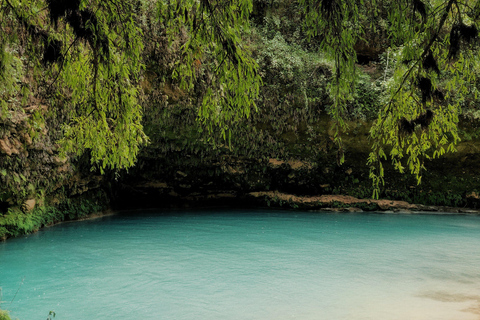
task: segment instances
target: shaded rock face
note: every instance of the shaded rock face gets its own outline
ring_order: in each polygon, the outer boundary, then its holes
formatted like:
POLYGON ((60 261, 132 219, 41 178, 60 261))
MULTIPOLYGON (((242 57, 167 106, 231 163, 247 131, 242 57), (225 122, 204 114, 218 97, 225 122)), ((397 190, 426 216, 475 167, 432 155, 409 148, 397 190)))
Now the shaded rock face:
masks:
MULTIPOLYGON (((369 125, 358 121, 350 124, 350 131, 343 136, 345 151, 345 164, 337 165, 336 154, 329 118, 315 123, 313 139, 301 130, 283 139, 278 137, 270 142, 268 135, 263 134, 261 130, 269 130, 266 124, 257 130, 257 135, 267 137, 260 144, 264 149, 273 150, 270 157, 265 153, 258 157, 256 153, 242 153, 241 147, 233 147, 231 152, 227 149, 207 149, 195 140, 181 134, 157 143, 153 141, 140 155, 137 166, 121 177, 114 187, 118 206, 160 206, 172 203, 176 206, 195 205, 195 201, 200 202, 217 198, 223 203, 233 197, 244 200, 231 202, 235 205, 249 204, 258 205, 275 204, 268 192, 276 192, 297 197, 348 196, 358 199, 367 199, 351 203, 347 198, 328 201, 322 198, 324 203, 332 203, 329 207, 341 206, 358 207, 363 210, 426 210, 433 205, 442 206, 475 208, 480 206, 475 196, 480 193, 480 170, 478 166, 480 155, 473 146, 480 145, 480 139, 461 142, 458 152, 433 161, 425 161, 426 168, 420 186, 412 175, 397 173, 388 162, 384 163, 386 184, 381 191, 380 198, 386 201, 368 202, 372 195, 372 182, 369 177, 369 169, 366 165, 370 148, 368 131, 369 125), (294 147, 279 156, 272 156, 280 145, 294 147), (425 207, 409 207, 414 203, 425 207), (134 195, 131 200, 126 203, 129 195, 134 195), (254 197, 255 192, 264 196, 254 197), (195 153, 198 148, 203 153, 195 153), (182 149, 181 144, 187 145, 182 149), (316 153, 309 153, 313 149, 316 153)), ((303 200, 293 201, 292 207, 304 207, 303 200)))
POLYGON ((354 48, 357 54, 357 59, 359 64, 363 65, 367 65, 371 62, 378 62, 381 54, 383 54, 389 47, 385 31, 381 32, 376 32, 372 30, 367 30, 366 34, 364 35, 362 40, 360 40, 355 44, 354 48))
POLYGON ((355 49, 357 53, 357 59, 359 64, 363 65, 367 65, 371 62, 378 62, 379 60, 380 54, 384 53, 384 48, 380 46, 375 46, 371 44, 373 43, 367 43, 363 41, 361 41, 356 44, 355 49))
POLYGON ((469 213, 467 209, 452 209, 447 207, 463 206, 474 209, 478 207, 479 199, 478 193, 469 191, 479 185, 480 174, 471 176, 469 180, 453 180, 454 176, 458 176, 459 170, 465 170, 461 162, 457 162, 457 157, 427 164, 428 174, 419 187, 414 177, 398 174, 387 168, 387 184, 380 200, 371 200, 371 183, 365 163, 367 154, 346 153, 346 163, 342 166, 338 166, 333 153, 329 158, 313 162, 290 159, 241 160, 230 158, 228 162, 216 162, 198 161, 197 166, 185 167, 175 163, 165 162, 164 157, 157 159, 163 163, 157 170, 152 170, 153 166, 143 164, 143 169, 124 177, 116 186, 116 203, 119 208, 128 207, 189 206, 218 204, 240 206, 263 206, 267 205, 312 210, 324 210, 329 209, 353 211, 427 211, 431 212, 440 211, 469 213))
POLYGON ((466 198, 467 206, 471 208, 480 208, 480 196, 478 192, 473 192, 466 194, 466 198))
POLYGON ((77 195, 89 190, 100 187, 99 178, 95 178, 92 173, 81 174, 68 157, 60 157, 59 148, 55 141, 59 138, 60 127, 55 118, 49 117, 46 105, 31 105, 22 109, 10 110, 8 115, 0 117, 0 203, 4 204, 0 208, 0 214, 10 207, 17 207, 27 212, 33 210, 36 206, 44 204, 46 199, 60 199, 77 195), (41 122, 37 119, 47 119, 41 122))
MULTIPOLYGON (((275 205, 276 195, 289 195, 288 200, 278 196, 278 200, 291 207, 318 208, 317 202, 323 203, 322 208, 339 206, 371 210, 417 210, 410 203, 429 205, 480 207, 480 170, 477 165, 480 160, 477 146, 480 142, 473 139, 460 144, 458 153, 426 164, 427 168, 422 183, 419 187, 413 177, 398 174, 386 165, 386 185, 380 197, 390 200, 372 202, 369 198, 372 193, 366 161, 368 156, 368 124, 352 123, 350 133, 344 137, 346 163, 340 167, 336 162, 336 148, 331 146, 332 136, 328 120, 317 123, 315 140, 310 142, 304 132, 286 137, 287 142, 295 146, 296 156, 292 151, 279 157, 258 157, 254 152, 247 156, 234 154, 237 150, 206 148, 203 153, 191 152, 198 146, 189 141, 184 149, 178 148, 177 140, 184 144, 185 136, 174 136, 171 149, 158 153, 161 146, 153 143, 145 149, 139 158, 138 164, 127 173, 122 173, 117 181, 110 176, 103 177, 91 173, 87 155, 73 164, 69 158, 61 158, 55 142, 55 131, 52 126, 45 126, 34 132, 29 122, 32 113, 22 112, 1 125, 9 131, 3 130, 0 139, 0 179, 2 186, 0 201, 4 209, 16 205, 28 212, 43 202, 43 197, 48 197, 51 204, 67 197, 75 197, 97 189, 107 188, 118 208, 131 207, 152 207, 212 204, 251 205, 275 205), (314 156, 302 156, 303 151, 318 148, 314 156), (29 190, 19 197, 20 190, 29 190), (82 160, 85 168, 80 166, 82 160)), ((265 148, 274 148, 281 139, 279 138, 271 142, 263 141, 265 148)), ((45 112, 44 108, 36 108, 34 112, 45 112)))
POLYGON ((0 125, 4 128, 3 133, 0 137, 0 154, 5 154, 9 156, 22 154, 28 156, 27 147, 31 146, 33 142, 28 132, 31 131, 31 126, 28 121, 29 117, 25 114, 20 111, 13 114, 10 118, 0 120, 0 125))
MULTIPOLYGON (((324 90, 331 73, 329 67, 321 64, 313 69, 313 76, 320 79, 315 92, 323 93, 310 102, 298 96, 298 91, 287 82, 278 87, 278 72, 271 74, 272 81, 270 89, 265 86, 260 108, 264 110, 252 115, 239 124, 232 136, 235 141, 231 149, 222 143, 212 143, 197 121, 198 110, 191 96, 177 88, 174 80, 169 78, 170 69, 147 71, 143 84, 145 109, 144 126, 152 142, 141 154, 135 167, 126 172, 121 172, 118 181, 112 175, 103 178, 91 173, 88 155, 75 161, 60 157, 55 141, 59 138, 59 124, 69 121, 65 115, 57 116, 38 128, 32 128, 31 121, 36 114, 48 118, 48 108, 40 103, 33 103, 0 120, 0 203, 21 206, 26 200, 47 197, 55 200, 62 197, 74 197, 99 188, 107 188, 119 207, 129 202, 133 205, 163 206, 169 203, 192 203, 208 199, 249 199, 258 204, 261 197, 251 197, 250 193, 275 191, 301 197, 309 196, 346 195, 360 199, 368 199, 372 193, 366 161, 370 149, 368 123, 350 121, 350 130, 344 137, 346 163, 339 167, 336 157, 337 149, 333 140, 332 124, 324 108, 329 103, 328 92, 324 90), (156 77, 168 79, 161 83, 155 82, 156 77), (28 190, 27 194, 19 195, 22 190, 28 190)), ((413 177, 397 174, 386 164, 386 185, 381 194, 383 198, 428 204, 437 203, 477 206, 477 199, 469 194, 479 192, 478 141, 473 140, 460 144, 458 155, 438 161, 426 163, 427 168, 422 185, 418 186, 413 177)), ((385 48, 384 37, 374 38, 367 34, 367 41, 357 43, 356 48, 358 56, 365 56, 367 61, 375 61, 385 48)), ((168 43, 165 39, 161 49, 151 43, 145 51, 150 60, 161 61, 166 66, 179 57, 166 57, 168 43)), ((363 66, 365 72, 374 74, 379 71, 373 66, 363 66)), ((375 203, 376 208, 389 210, 389 203, 375 203)), ((370 202, 362 202, 364 206, 370 206, 370 202)))

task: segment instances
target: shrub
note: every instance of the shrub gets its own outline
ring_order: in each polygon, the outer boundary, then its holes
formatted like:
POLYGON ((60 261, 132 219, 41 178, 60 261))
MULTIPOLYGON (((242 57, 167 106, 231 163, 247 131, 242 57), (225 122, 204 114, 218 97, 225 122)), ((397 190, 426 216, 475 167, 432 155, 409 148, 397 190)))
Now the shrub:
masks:
POLYGON ((1 310, 0 311, 0 320, 11 320, 11 319, 7 311, 1 310))

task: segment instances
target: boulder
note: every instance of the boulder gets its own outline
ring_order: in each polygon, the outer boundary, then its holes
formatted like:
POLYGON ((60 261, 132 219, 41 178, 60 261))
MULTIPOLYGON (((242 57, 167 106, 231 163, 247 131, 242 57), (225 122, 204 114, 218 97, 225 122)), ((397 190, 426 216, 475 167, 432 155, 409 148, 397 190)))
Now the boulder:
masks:
POLYGON ((12 155, 12 148, 9 142, 8 138, 3 138, 5 139, 0 139, 0 150, 1 152, 6 154, 10 156, 11 155, 12 155))
POLYGON ((0 139, 0 151, 10 156, 13 154, 18 154, 20 153, 18 149, 17 148, 19 145, 21 148, 21 144, 18 140, 14 139, 13 143, 7 138, 3 138, 5 139, 0 139))
POLYGON ((36 200, 34 199, 29 199, 24 202, 23 207, 26 212, 30 212, 34 209, 36 204, 36 200))

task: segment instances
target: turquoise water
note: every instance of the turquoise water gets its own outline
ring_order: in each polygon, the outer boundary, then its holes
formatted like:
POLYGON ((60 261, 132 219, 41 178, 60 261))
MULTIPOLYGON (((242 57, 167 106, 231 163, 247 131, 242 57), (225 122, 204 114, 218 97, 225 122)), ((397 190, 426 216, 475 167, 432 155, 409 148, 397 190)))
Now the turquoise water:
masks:
POLYGON ((50 309, 56 312, 56 320, 96 319, 308 319, 347 320, 370 319, 480 320, 480 216, 368 214, 338 214, 280 211, 215 211, 130 212, 88 221, 67 223, 44 229, 33 235, 0 243, 0 283, 2 298, 1 308, 22 320, 46 319, 50 309))

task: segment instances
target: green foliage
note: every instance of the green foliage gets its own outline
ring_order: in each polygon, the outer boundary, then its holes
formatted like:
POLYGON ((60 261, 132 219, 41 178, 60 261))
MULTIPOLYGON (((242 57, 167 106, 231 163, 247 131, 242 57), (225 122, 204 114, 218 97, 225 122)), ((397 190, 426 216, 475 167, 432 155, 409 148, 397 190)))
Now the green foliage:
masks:
POLYGON ((8 312, 3 310, 0 310, 0 320, 11 320, 11 317, 10 317, 8 312))
POLYGON ((355 76, 356 53, 354 49, 355 44, 360 38, 363 33, 363 27, 359 19, 359 8, 364 5, 364 1, 355 1, 351 0, 337 1, 325 1, 299 0, 305 14, 305 24, 307 28, 307 35, 312 38, 321 35, 322 39, 320 43, 320 48, 325 55, 334 61, 335 64, 333 82, 332 80, 330 90, 333 101, 333 105, 330 109, 330 114, 334 121, 334 138, 340 149, 339 163, 343 163, 344 159, 342 148, 342 141, 338 132, 347 127, 345 120, 346 112, 346 103, 351 99, 354 92, 353 87, 355 76))
POLYGON ((158 16, 161 21, 165 21, 167 34, 171 42, 181 33, 187 31, 189 35, 182 47, 183 57, 178 63, 173 73, 173 79, 179 79, 181 88, 188 90, 193 90, 197 79, 202 79, 203 88, 201 102, 198 111, 198 117, 210 132, 215 128, 219 128, 223 140, 232 140, 228 129, 233 123, 250 115, 252 109, 256 110, 255 99, 258 95, 261 81, 256 63, 251 54, 248 44, 242 40, 242 34, 248 33, 249 27, 248 16, 252 9, 252 2, 248 0, 222 1, 211 1, 205 2, 176 0, 167 2, 158 1, 158 16))
MULTIPOLYGON (((145 55, 152 61, 162 61, 158 65, 150 64, 147 69, 148 81, 145 86, 149 91, 149 95, 145 97, 145 108, 144 119, 145 131, 151 139, 151 143, 142 156, 154 159, 159 154, 165 155, 166 161, 176 161, 183 166, 191 165, 198 166, 196 159, 201 158, 203 163, 231 157, 263 159, 270 157, 285 159, 294 154, 303 159, 314 159, 322 149, 312 145, 308 151, 304 150, 301 140, 315 134, 315 141, 320 138, 317 133, 325 124, 322 105, 328 98, 327 81, 331 75, 331 63, 322 56, 284 38, 281 27, 270 23, 267 27, 257 26, 253 28, 251 37, 244 41, 254 44, 252 53, 258 64, 258 72, 262 79, 263 84, 256 104, 263 106, 259 111, 228 126, 233 140, 226 146, 220 128, 209 131, 195 120, 197 116, 197 107, 196 98, 202 99, 205 85, 204 65, 208 65, 212 57, 204 59, 198 71, 200 75, 196 79, 193 94, 181 89, 177 81, 168 76, 169 66, 179 62, 179 56, 170 50, 165 55, 155 47, 166 47, 164 38, 156 38, 157 44, 146 47, 145 55), (276 32, 271 32, 274 27, 276 32)), ((151 25, 146 30, 162 30, 161 26, 151 25)), ((184 40, 175 39, 171 46, 177 46, 184 40)))
MULTIPOLYGON (((374 189, 374 198, 379 196, 379 187, 383 182, 384 170, 381 161, 386 159, 388 154, 397 170, 404 172, 405 168, 417 177, 419 184, 421 180, 424 160, 438 157, 449 151, 455 151, 455 145, 459 140, 457 130, 458 118, 462 100, 453 98, 458 92, 462 95, 469 93, 470 84, 475 82, 476 59, 472 59, 477 48, 473 43, 478 34, 478 4, 455 1, 410 1, 404 0, 390 3, 387 20, 380 27, 388 33, 393 52, 397 54, 393 77, 387 87, 389 96, 384 108, 378 114, 378 118, 371 131, 373 146, 369 161, 374 189), (445 79, 440 77, 441 70, 448 75, 445 79)), ((345 105, 354 92, 355 67, 356 55, 353 47, 362 37, 364 29, 360 21, 365 19, 367 13, 362 6, 376 8, 375 1, 314 1, 302 0, 308 34, 312 38, 322 33, 321 49, 335 61, 334 78, 331 91, 334 102, 330 112, 336 122, 335 139, 342 150, 342 144, 338 134, 338 128, 345 128, 345 105)), ((374 17, 386 11, 374 9, 368 14, 374 17)))
POLYGON ((31 214, 27 214, 18 209, 9 209, 7 213, 0 217, 0 226, 2 226, 3 231, 0 235, 1 238, 5 238, 11 236, 16 236, 24 234, 27 234, 39 229, 42 225, 43 220, 43 216, 37 212, 31 214))
MULTIPOLYGON (((255 28, 251 28, 248 17, 254 8, 250 0, 220 1, 92 1, 30 0, 26 1, 3 1, 0 5, 2 12, 0 44, 0 138, 4 138, 7 118, 24 117, 23 107, 41 103, 51 106, 50 114, 35 112, 28 116, 28 136, 38 143, 35 150, 17 157, 1 157, 0 162, 0 180, 3 186, 0 201, 19 204, 28 197, 43 198, 63 180, 51 174, 51 167, 35 165, 27 168, 25 157, 53 162, 52 157, 40 151, 46 144, 41 135, 46 126, 62 128, 52 139, 59 139, 63 156, 75 155, 80 164, 83 155, 88 155, 92 166, 102 171, 133 167, 142 146, 147 143, 146 132, 156 147, 146 151, 153 158, 159 153, 187 164, 196 164, 191 154, 214 163, 232 156, 265 159, 269 158, 313 160, 332 150, 330 139, 322 130, 326 122, 321 113, 326 109, 334 121, 333 139, 340 145, 337 162, 343 162, 345 145, 341 140, 340 128, 346 128, 349 117, 368 119, 379 115, 371 130, 372 152, 368 161, 376 198, 381 194, 387 158, 399 172, 411 172, 421 181, 427 161, 454 149, 460 138, 457 127, 460 110, 468 108, 474 118, 477 114, 476 106, 478 63, 473 57, 477 50, 472 37, 460 33, 477 27, 479 5, 472 2, 448 1, 361 1, 345 0, 257 1, 255 11, 255 28), (380 59, 386 74, 377 79, 356 70, 356 46, 377 30, 384 35, 380 50, 391 47, 380 59)), ((349 185, 359 184, 354 179, 331 188, 335 192, 341 192, 349 185)), ((371 188, 362 185, 360 195, 371 188)), ((263 163, 258 170, 267 170, 263 163)))
POLYGON ((39 139, 38 146, 44 146, 46 150, 30 150, 28 156, 24 153, 17 155, 0 157, 0 201, 7 202, 13 206, 20 206, 28 199, 34 199, 41 200, 48 194, 54 192, 58 193, 62 190, 57 190, 59 186, 71 177, 71 172, 68 170, 63 171, 61 167, 54 162, 58 156, 52 153, 51 146, 51 142, 43 137, 39 139))
POLYGON ((17 208, 9 208, 7 212, 0 216, 0 239, 27 234, 37 231, 41 227, 63 221, 67 219, 76 219, 85 217, 89 214, 101 211, 105 209, 105 204, 98 200, 86 200, 78 199, 76 200, 67 200, 57 206, 44 206, 36 207, 32 212, 25 212, 17 208))
POLYGON ((369 161, 371 168, 371 176, 375 189, 374 196, 378 197, 379 186, 383 183, 384 170, 381 161, 387 158, 387 150, 395 168, 402 173, 406 170, 415 175, 420 184, 425 160, 437 158, 448 152, 453 152, 459 140, 457 128, 459 112, 461 111, 461 100, 452 98, 458 93, 467 94, 470 83, 475 81, 476 60, 467 58, 475 51, 474 47, 462 42, 462 50, 454 46, 454 42, 462 40, 450 38, 459 25, 469 20, 469 24, 475 25, 475 21, 471 21, 470 6, 453 0, 446 2, 433 2, 422 11, 413 19, 398 13, 408 6, 407 2, 399 1, 397 9, 392 11, 390 18, 393 27, 391 35, 395 35, 395 40, 401 42, 402 46, 398 47, 398 57, 392 82, 390 86, 390 97, 388 103, 379 113, 378 118, 371 130, 373 145, 369 161), (440 69, 448 76, 440 83, 440 69), (451 33, 446 33, 446 28, 451 33))
MULTIPOLYGON (((63 145, 65 153, 73 152, 80 156, 85 150, 91 150, 92 163, 97 165, 102 172, 106 168, 126 168, 133 165, 140 146, 146 142, 141 123, 141 107, 137 100, 137 82, 142 68, 141 53, 143 46, 140 36, 141 32, 135 20, 133 3, 126 1, 100 1, 96 2, 80 3, 80 7, 86 6, 95 13, 95 19, 91 20, 91 25, 86 24, 86 30, 91 32, 95 37, 89 42, 89 48, 81 43, 64 54, 63 71, 59 69, 64 85, 71 90, 71 102, 75 107, 71 123, 65 126, 65 137, 59 142, 63 145)), ((77 33, 72 39, 72 45, 80 37, 77 33)))
MULTIPOLYGON (((140 56, 143 45, 140 39, 141 32, 135 20, 134 1, 47 1, 37 0, 35 1, 5 1, 1 3, 2 19, 0 25, 2 36, 0 43, 3 49, 0 63, 3 88, 2 93, 23 99, 16 104, 27 105, 32 102, 34 93, 39 98, 51 98, 68 101, 70 110, 69 121, 64 127, 64 138, 60 141, 64 153, 82 154, 86 150, 91 150, 92 164, 100 168, 124 168, 133 165, 139 147, 147 141, 141 127, 141 108, 137 101, 137 85, 142 66, 140 56), (33 77, 20 80, 16 72, 12 72, 12 61, 22 57, 22 67, 14 70, 26 70, 33 77), (16 83, 22 83, 21 89, 16 83)), ((4 99, 2 103, 2 113, 13 106, 14 100, 4 99)))
POLYGON ((359 72, 355 82, 355 90, 352 101, 347 102, 347 115, 353 119, 370 120, 375 119, 381 106, 380 104, 384 94, 383 91, 383 82, 380 80, 374 81, 367 73, 359 72))
POLYGON ((258 61, 263 82, 262 90, 260 95, 263 108, 270 106, 268 104, 281 104, 285 98, 292 94, 295 95, 294 101, 287 101, 291 108, 304 108, 306 113, 311 109, 319 110, 321 104, 325 104, 330 99, 327 86, 328 80, 331 79, 333 64, 321 54, 307 51, 298 44, 293 43, 289 41, 278 31, 270 38, 270 28, 268 24, 264 28, 259 30, 260 39, 257 40, 258 46, 256 49, 257 62, 258 61))
POLYGON ((21 90, 19 84, 23 75, 23 68, 21 60, 17 56, 15 51, 7 46, 5 36, 4 34, 0 36, 0 110, 0 119, 10 117, 9 108, 9 104, 18 103, 16 94, 21 90))
POLYGON ((54 311, 50 311, 48 315, 47 320, 51 320, 55 318, 56 314, 54 311))
MULTIPOLYGON (((92 165, 103 173, 105 169, 119 169, 131 167, 134 163, 140 147, 147 142, 142 125, 142 109, 138 101, 140 77, 143 71, 142 55, 144 44, 140 27, 145 16, 151 17, 149 2, 121 1, 80 1, 76 2, 45 0, 34 0, 28 2, 4 1, 1 8, 5 19, 0 26, 4 35, 0 42, 2 48, 18 47, 22 44, 27 47, 28 67, 38 82, 46 82, 42 93, 55 99, 68 101, 69 107, 68 122, 63 125, 62 155, 73 154, 79 156, 89 150, 92 165), (23 43, 14 33, 22 35, 23 43)), ((227 140, 228 127, 240 118, 248 117, 252 109, 256 109, 255 98, 258 94, 260 82, 256 64, 246 43, 242 39, 242 34, 248 32, 249 24, 248 15, 252 8, 252 1, 243 0, 231 2, 202 2, 188 1, 168 2, 158 1, 157 19, 165 24, 168 37, 172 40, 180 34, 187 32, 182 48, 182 55, 172 74, 185 90, 192 90, 195 82, 201 75, 205 89, 198 111, 198 116, 207 129, 219 128, 223 139, 227 140)), ((19 88, 15 87, 14 72, 10 72, 12 55, 9 50, 2 50, 0 69, 6 94, 18 92, 19 88)), ((32 87, 24 86, 23 97, 31 97, 32 87)), ((8 110, 7 106, 2 102, 2 110, 8 110)))

